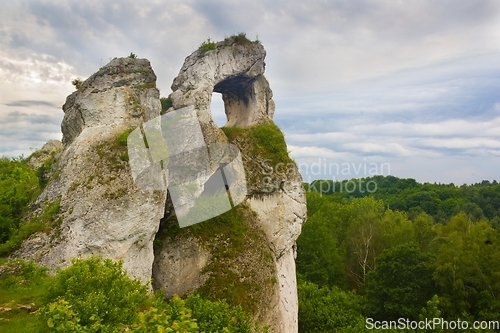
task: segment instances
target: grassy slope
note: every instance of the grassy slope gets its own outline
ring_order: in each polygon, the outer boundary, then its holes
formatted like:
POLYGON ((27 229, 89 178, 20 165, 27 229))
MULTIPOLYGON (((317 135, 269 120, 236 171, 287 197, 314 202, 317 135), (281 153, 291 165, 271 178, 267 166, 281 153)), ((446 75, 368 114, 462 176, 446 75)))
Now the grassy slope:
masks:
POLYGON ((42 300, 47 288, 50 278, 43 269, 38 268, 33 265, 13 261, 0 267, 0 308, 4 308, 0 311, 0 331, 4 333, 29 333, 45 332, 48 329, 42 319, 36 315, 36 311, 42 304, 42 300), (31 310, 23 309, 21 306, 31 306, 31 310), (11 311, 4 311, 9 307, 11 311))

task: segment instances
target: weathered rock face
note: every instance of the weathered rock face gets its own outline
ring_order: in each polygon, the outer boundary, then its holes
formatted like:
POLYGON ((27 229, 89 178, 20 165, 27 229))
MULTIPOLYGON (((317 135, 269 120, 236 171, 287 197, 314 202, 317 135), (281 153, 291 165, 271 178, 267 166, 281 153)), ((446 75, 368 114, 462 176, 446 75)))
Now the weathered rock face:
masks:
POLYGON ((156 88, 156 76, 153 71, 148 60, 125 58, 120 59, 116 58, 81 84, 78 91, 68 96, 63 108, 65 115, 61 127, 63 135, 63 143, 66 147, 73 142, 85 128, 105 127, 110 128, 118 126, 136 126, 142 121, 147 121, 159 115, 160 105, 158 99, 160 94, 156 88))
MULTIPOLYGON (((305 196, 300 175, 295 164, 289 159, 282 134, 272 122, 274 107, 271 89, 263 74, 265 51, 259 43, 246 41, 242 43, 230 38, 217 44, 215 50, 205 52, 198 50, 186 58, 178 76, 174 80, 170 97, 173 103, 172 111, 188 106, 195 106, 206 142, 228 141, 240 148, 247 178, 248 195, 241 209, 250 211, 252 217, 246 218, 244 223, 248 238, 260 239, 260 243, 252 245, 262 248, 272 260, 266 264, 261 264, 264 260, 255 255, 250 260, 248 250, 232 249, 234 259, 227 259, 220 255, 229 244, 217 244, 216 238, 237 239, 239 234, 217 227, 225 222, 216 219, 202 223, 209 229, 211 225, 213 239, 208 247, 208 261, 193 260, 193 254, 199 247, 191 240, 196 239, 207 242, 205 232, 181 232, 172 237, 168 234, 176 222, 166 222, 166 236, 160 237, 163 245, 156 250, 154 273, 157 288, 162 287, 170 295, 181 290, 185 293, 198 290, 210 295, 206 287, 200 286, 200 280, 209 285, 212 278, 232 285, 235 290, 244 290, 257 299, 251 304, 245 304, 251 309, 253 304, 259 309, 253 313, 257 319, 269 323, 274 332, 298 332, 298 308, 294 258, 295 244, 306 216, 305 196), (212 92, 222 93, 227 117, 227 136, 214 124, 210 111, 212 92), (273 283, 261 281, 259 291, 249 291, 243 280, 268 275, 273 283), (164 272, 174 263, 193 263, 187 276, 185 268, 164 272), (268 141, 281 147, 280 152, 265 148, 268 141), (252 233, 254 227, 263 233, 264 239, 252 233), (242 263, 253 260, 254 270, 242 263), (179 281, 184 281, 182 288, 175 288, 179 281), (227 269, 213 269, 222 266, 227 269), (277 172, 283 168, 287 172, 277 172), (233 279, 226 278, 234 274, 233 279)), ((231 298, 230 294, 222 295, 227 299, 231 298)))
POLYGON ((62 151, 62 145, 60 141, 56 140, 49 140, 43 147, 34 154, 31 155, 28 163, 35 169, 38 169, 43 166, 44 162, 53 157, 62 151))
POLYGON ((29 239, 15 255, 35 260, 53 269, 69 264, 71 258, 98 255, 124 261, 124 266, 131 275, 146 283, 151 279, 153 258, 153 240, 163 215, 166 196, 164 192, 149 192, 138 189, 132 181, 127 160, 126 137, 119 140, 121 134, 158 115, 161 109, 158 91, 155 87, 156 77, 147 59, 115 59, 85 81, 79 89, 69 96, 63 107, 65 114, 62 124, 64 150, 58 157, 56 177, 48 185, 36 203, 42 209, 49 203, 60 202, 61 225, 55 228, 51 235, 38 235, 29 239))
POLYGON ((226 114, 228 119, 227 126, 249 127, 253 125, 269 121, 273 115, 275 107, 272 98, 272 92, 267 81, 263 75, 265 67, 264 59, 266 54, 264 49, 260 43, 244 42, 237 42, 234 38, 229 38, 224 41, 217 43, 215 50, 206 51, 198 50, 186 58, 178 76, 174 80, 171 88, 173 92, 170 96, 172 100, 174 109, 179 109, 183 107, 193 105, 197 109, 200 123, 212 124, 213 122, 210 110, 210 105, 213 92, 221 93, 224 101, 226 114))
MULTIPOLYGON (((127 134, 140 125, 147 138, 147 127, 164 126, 158 121, 161 108, 158 91, 155 87, 156 77, 147 60, 123 58, 113 60, 85 81, 78 90, 69 96, 63 107, 65 114, 62 124, 63 140, 62 152, 57 153, 50 181, 35 204, 35 214, 55 203, 61 207, 51 234, 38 233, 29 238, 14 256, 35 260, 53 269, 69 264, 71 258, 98 255, 124 261, 124 266, 130 275, 147 283, 153 278, 152 288, 163 288, 169 296, 197 291, 212 299, 224 299, 233 304, 239 304, 259 321, 269 324, 274 333, 296 333, 298 308, 294 258, 296 241, 306 217, 305 196, 300 175, 295 164, 289 157, 283 135, 273 122, 274 104, 269 83, 263 75, 265 52, 261 44, 231 37, 217 44, 214 50, 198 50, 188 57, 172 85, 172 112, 185 107, 195 108, 195 124, 177 135, 174 128, 169 128, 172 154, 184 152, 194 146, 202 151, 218 142, 230 143, 236 146, 244 168, 247 192, 237 207, 209 220, 191 227, 179 228, 172 200, 172 174, 161 168, 171 168, 173 161, 157 164, 154 189, 142 190, 133 179, 130 165, 135 157, 127 151, 127 134), (219 129, 212 120, 210 109, 211 96, 214 91, 222 94, 228 121, 226 128, 219 129)), ((195 185, 205 189, 221 165, 208 165, 195 185)), ((193 165, 199 162, 186 157, 175 162, 179 167, 193 165)))

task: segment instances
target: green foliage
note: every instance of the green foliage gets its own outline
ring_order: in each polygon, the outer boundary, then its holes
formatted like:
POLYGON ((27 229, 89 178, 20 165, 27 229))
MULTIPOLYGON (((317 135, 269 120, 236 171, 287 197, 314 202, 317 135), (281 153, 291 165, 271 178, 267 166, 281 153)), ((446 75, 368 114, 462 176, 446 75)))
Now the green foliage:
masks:
POLYGON ((47 276, 47 270, 32 263, 19 260, 10 261, 0 266, 0 305, 9 307, 13 310, 6 312, 0 311, 0 331, 9 333, 42 332, 122 332, 126 331, 141 333, 159 332, 186 333, 211 332, 265 333, 267 330, 253 323, 240 307, 233 308, 224 302, 211 302, 197 295, 190 295, 184 300, 175 295, 168 303, 161 294, 150 294, 145 286, 138 281, 130 279, 122 268, 122 264, 106 259, 93 257, 86 259, 75 259, 70 267, 58 271, 55 277, 47 276), (23 304, 28 304, 30 310, 23 310, 23 304), (40 315, 29 314, 36 310, 40 315))
POLYGON ((138 323, 134 325, 132 330, 133 332, 142 333, 159 332, 157 333, 170 332, 195 333, 199 332, 198 325, 192 315, 192 310, 187 306, 186 302, 176 295, 175 294, 168 304, 162 303, 156 303, 157 308, 153 307, 144 312, 139 313, 138 323))
POLYGON ((433 293, 432 270, 430 266, 430 257, 420 251, 417 247, 409 245, 401 245, 385 250, 377 259, 377 268, 367 274, 366 294, 368 305, 368 313, 370 317, 381 320, 396 320, 400 318, 418 319, 420 312, 433 293))
POLYGON ((434 263, 434 272, 433 277, 440 290, 440 306, 444 316, 460 316, 464 311, 474 316, 479 316, 493 308, 498 308, 499 300, 497 296, 500 292, 499 274, 500 270, 500 239, 498 231, 494 229, 485 221, 473 223, 465 213, 460 213, 451 219, 449 223, 438 230, 439 240, 436 259, 434 263))
POLYGON ((133 324, 137 319, 138 309, 147 306, 148 297, 146 287, 136 280, 131 280, 123 269, 121 263, 116 263, 108 259, 92 258, 86 260, 74 259, 71 266, 58 272, 46 295, 47 304, 41 311, 49 327, 53 327, 55 331, 71 331, 64 328, 74 326, 96 327, 96 331, 109 332, 117 332, 121 330, 127 325, 133 324))
POLYGON ((221 128, 225 134, 228 138, 230 142, 237 138, 238 136, 243 134, 244 132, 245 134, 245 129, 241 127, 235 126, 230 126, 226 127, 223 127, 221 128))
POLYGON ((133 59, 137 59, 137 55, 131 52, 129 56, 128 57, 128 58, 133 59))
MULTIPOLYGON (((254 41, 249 40, 244 32, 239 32, 241 33, 234 34, 224 39, 222 45, 226 46, 235 45, 245 45, 260 44, 258 38, 254 41)), ((200 56, 204 56, 206 52, 214 50, 217 48, 217 43, 210 38, 207 38, 198 48, 200 56)))
POLYGON ((74 87, 78 90, 82 87, 83 81, 79 78, 74 79, 72 82, 71 82, 74 87))
POLYGON ((174 297, 169 303, 165 303, 158 297, 150 296, 146 287, 137 280, 130 279, 122 268, 122 264, 114 262, 108 259, 94 258, 83 260, 79 259, 73 260, 72 266, 58 272, 45 295, 46 304, 41 310, 41 314, 50 332, 122 332, 128 330, 135 332, 198 332, 197 325, 191 314, 191 310, 185 306, 185 302, 178 297, 174 297))
POLYGON ((47 185, 50 180, 50 178, 55 178, 56 174, 52 174, 52 169, 53 167, 56 163, 56 151, 53 151, 43 162, 41 166, 39 167, 37 171, 37 175, 39 179, 39 184, 42 189, 47 185))
POLYGON ((303 227, 302 232, 297 241, 298 246, 297 269, 306 279, 320 285, 344 287, 348 284, 355 289, 360 289, 365 283, 366 274, 375 267, 375 259, 383 250, 401 244, 414 243, 416 238, 414 226, 404 213, 393 211, 385 208, 383 202, 372 197, 356 198, 350 201, 341 203, 334 200, 329 196, 323 196, 316 192, 307 192, 308 220, 303 227))
POLYGON ((416 241, 422 251, 427 252, 431 251, 431 246, 435 246, 435 239, 437 236, 437 228, 434 228, 434 222, 431 216, 425 213, 421 213, 413 219, 413 227, 416 241))
POLYGON ((162 108, 160 113, 161 115, 165 114, 167 110, 171 107, 172 107, 172 102, 171 98, 167 97, 161 97, 160 100, 162 108))
POLYGON ((371 182, 376 184, 376 190, 373 194, 369 192, 362 186, 358 186, 351 192, 345 191, 347 180, 335 182, 326 180, 313 181, 307 188, 331 195, 339 200, 345 198, 362 197, 371 195, 384 201, 391 209, 396 210, 406 211, 411 219, 423 212, 433 217, 436 222, 444 223, 452 217, 462 211, 476 221, 485 218, 492 220, 500 221, 500 185, 495 181, 491 182, 487 181, 471 185, 457 186, 453 184, 418 183, 413 179, 403 179, 392 176, 375 176, 353 181, 357 184, 360 180, 365 184, 371 182), (323 184, 322 191, 319 184, 323 184))
POLYGON ((47 269, 42 267, 38 266, 32 262, 26 262, 22 260, 11 260, 0 266, 2 269, 0 270, 1 284, 2 286, 6 287, 14 285, 21 285, 36 284, 41 282, 46 277, 47 269))
POLYGON ((280 130, 274 123, 271 122, 252 126, 248 128, 230 127, 221 127, 231 143, 236 144, 245 155, 255 157, 250 160, 243 160, 247 177, 248 187, 261 189, 263 192, 270 191, 266 188, 270 185, 276 188, 280 184, 266 184, 264 181, 266 177, 264 171, 268 172, 273 176, 273 171, 278 169, 277 165, 282 169, 296 169, 295 163, 289 156, 283 133, 280 130))
POLYGON ((216 43, 209 38, 207 38, 207 40, 203 42, 202 43, 199 47, 198 49, 201 55, 204 55, 206 52, 217 49, 216 48, 216 43))
POLYGON ((92 148, 99 158, 99 163, 104 164, 103 168, 106 168, 112 171, 120 171, 128 167, 128 160, 127 139, 130 133, 134 130, 133 128, 126 129, 119 134, 112 140, 103 141, 92 148))
POLYGON ((325 200, 316 193, 308 193, 307 209, 309 216, 306 224, 303 225, 301 235, 297 241, 298 255, 296 261, 297 269, 306 279, 319 285, 334 286, 332 285, 346 286, 347 276, 345 272, 345 268, 343 248, 340 243, 342 241, 338 234, 342 226, 341 214, 339 212, 344 208, 339 204, 325 200), (321 208, 315 208, 319 205, 321 208))
POLYGON ((0 244, 0 257, 2 257, 10 254, 16 250, 21 246, 23 241, 36 232, 43 231, 47 230, 47 226, 44 224, 37 222, 39 221, 30 222, 24 223, 14 232, 7 242, 0 244))
POLYGON ((310 282, 299 280, 298 287, 299 309, 299 333, 355 332, 364 331, 364 318, 362 314, 363 306, 363 298, 350 291, 343 291, 336 287, 320 287, 310 282))
MULTIPOLYGON (((239 32, 241 33, 231 35, 231 36, 225 38, 224 41, 227 44, 233 42, 238 45, 247 45, 253 43, 253 42, 246 37, 246 33, 242 32, 239 32)), ((259 41, 257 40, 256 42, 258 43, 259 41)))
POLYGON ((147 82, 145 83, 139 84, 134 86, 134 88, 141 89, 142 89, 156 88, 156 83, 154 82, 147 82))
POLYGON ((263 124, 254 126, 249 129, 248 135, 255 145, 256 154, 251 156, 259 155, 272 160, 275 163, 287 163, 294 162, 289 158, 287 147, 282 132, 273 122, 263 124))
MULTIPOLYGON (((97 332, 103 329, 99 322, 95 324, 91 330, 87 330, 79 324, 79 319, 73 310, 71 305, 63 299, 59 299, 49 305, 45 313, 42 314, 49 318, 46 320, 46 324, 51 331, 60 332, 97 332)), ((107 331, 105 328, 103 331, 107 331)))
POLYGON ((230 307, 225 301, 214 302, 203 299, 201 296, 193 294, 186 298, 186 306, 192 310, 192 315, 197 320, 200 332, 231 332, 248 333, 252 332, 257 333, 262 332, 266 332, 265 328, 254 324, 240 306, 234 307, 230 307))
POLYGON ((8 241, 20 225, 23 215, 27 212, 28 204, 37 197, 41 190, 36 171, 20 159, 16 159, 0 158, 0 190, 0 244, 8 241))
MULTIPOLYGON (((457 187, 452 184, 420 184, 411 179, 376 176, 364 179, 376 181, 379 189, 375 193, 339 192, 340 183, 316 182, 308 186, 312 191, 307 192, 308 219, 297 242, 297 271, 300 276, 323 287, 350 289, 366 298, 365 314, 380 320, 388 320, 401 317, 413 319, 439 317, 449 320, 493 320, 500 309, 500 234, 497 214, 498 204, 491 199, 497 198, 498 182, 485 182, 457 187), (326 192, 319 191, 321 184, 326 192)), ((310 321, 310 327, 323 325, 323 319, 302 312, 300 321, 310 321)))
POLYGON ((126 130, 119 134, 116 139, 116 143, 120 146, 125 147, 127 147, 127 141, 129 134, 135 129, 126 129, 126 130))
MULTIPOLYGON (((420 321, 425 321, 426 319, 431 320, 433 320, 433 318, 442 318, 441 313, 439 309, 439 297, 435 294, 426 304, 426 305, 421 311, 419 318, 420 321)), ((443 331, 441 327, 435 327, 435 329, 433 330, 421 330, 421 331, 430 333, 433 332, 441 332, 443 331)))
POLYGON ((42 305, 43 297, 50 280, 46 273, 47 270, 36 265, 31 262, 25 262, 21 260, 13 260, 0 265, 0 307, 9 307, 12 311, 0 311, 0 331, 7 333, 37 333, 46 331, 44 323, 39 317, 33 314, 42 305))
POLYGON ((2 158, 0 161, 0 186, 3 190, 0 194, 0 256, 5 256, 18 249, 24 240, 34 233, 40 231, 48 230, 58 224, 57 215, 59 211, 60 205, 59 201, 48 203, 44 208, 40 215, 31 217, 30 221, 23 221, 27 212, 29 203, 33 201, 40 192, 40 180, 37 176, 37 172, 24 162, 18 159, 10 159, 2 158))

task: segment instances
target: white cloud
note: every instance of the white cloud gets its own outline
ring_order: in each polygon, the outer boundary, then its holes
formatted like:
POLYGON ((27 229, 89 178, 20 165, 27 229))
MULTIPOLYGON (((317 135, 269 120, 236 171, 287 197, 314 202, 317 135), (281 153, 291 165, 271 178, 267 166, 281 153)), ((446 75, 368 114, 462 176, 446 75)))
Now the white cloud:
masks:
POLYGON ((344 153, 338 153, 326 148, 314 146, 296 146, 288 145, 288 149, 290 150, 290 153, 293 158, 308 158, 312 157, 325 158, 340 159, 344 159, 348 158, 348 155, 344 153))

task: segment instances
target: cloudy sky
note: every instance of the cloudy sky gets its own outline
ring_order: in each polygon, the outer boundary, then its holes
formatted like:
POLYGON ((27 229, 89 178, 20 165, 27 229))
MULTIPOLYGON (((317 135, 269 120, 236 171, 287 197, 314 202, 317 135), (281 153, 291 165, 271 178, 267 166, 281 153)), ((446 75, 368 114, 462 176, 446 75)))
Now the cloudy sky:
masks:
MULTIPOLYGON (((208 37, 217 40, 238 32, 245 32, 250 39, 258 38, 267 50, 266 75, 273 89, 276 106, 275 120, 284 132, 291 154, 299 164, 306 181, 318 178, 338 179, 367 176, 371 173, 380 173, 432 182, 463 184, 495 179, 500 180, 500 0, 467 1, 403 1, 391 0, 369 1, 196 1, 102 1, 28 1, 0 1, 0 155, 12 156, 27 155, 50 139, 60 139, 61 106, 72 91, 71 79, 86 78, 114 57, 127 56, 131 52, 150 60, 158 78, 158 86, 163 97, 170 93, 170 86, 185 58, 208 37)), ((214 94, 213 112, 216 123, 223 125, 225 117, 220 97, 214 94)))

